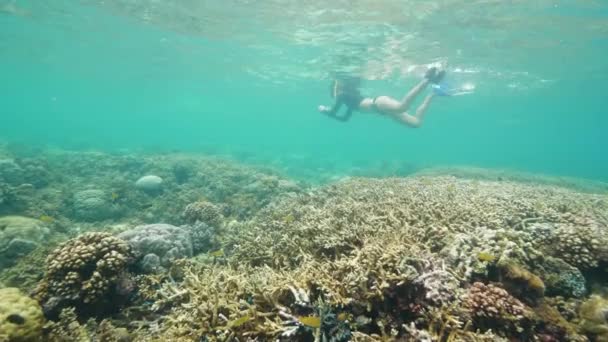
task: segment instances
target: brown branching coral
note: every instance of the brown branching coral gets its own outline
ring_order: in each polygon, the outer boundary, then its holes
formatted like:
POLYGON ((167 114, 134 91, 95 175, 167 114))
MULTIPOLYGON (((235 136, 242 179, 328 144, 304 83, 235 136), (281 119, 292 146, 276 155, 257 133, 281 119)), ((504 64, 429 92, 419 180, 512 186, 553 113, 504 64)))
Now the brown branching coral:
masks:
POLYGON ((111 295, 118 291, 132 258, 131 250, 127 243, 107 233, 87 233, 77 238, 67 241, 56 248, 47 258, 45 275, 37 289, 37 295, 47 310, 55 311, 69 302, 68 306, 85 307, 101 304, 111 295))
POLYGON ((317 258, 334 258, 347 253, 362 244, 362 238, 366 236, 377 236, 407 229, 412 239, 426 245, 434 251, 452 247, 454 241, 459 241, 458 234, 467 239, 477 239, 478 248, 470 253, 467 258, 476 258, 478 253, 485 251, 489 242, 495 247, 493 253, 507 254, 518 259, 525 258, 524 262, 533 262, 534 256, 540 254, 522 229, 535 222, 558 222, 585 221, 598 216, 597 210, 593 209, 594 195, 582 194, 556 188, 525 186, 513 183, 500 183, 460 180, 448 177, 371 180, 367 179, 351 179, 304 194, 287 197, 266 207, 251 221, 241 225, 233 226, 233 233, 228 235, 226 244, 233 247, 233 253, 241 262, 246 261, 254 265, 262 264, 288 266, 298 265, 301 253, 313 255, 317 258))

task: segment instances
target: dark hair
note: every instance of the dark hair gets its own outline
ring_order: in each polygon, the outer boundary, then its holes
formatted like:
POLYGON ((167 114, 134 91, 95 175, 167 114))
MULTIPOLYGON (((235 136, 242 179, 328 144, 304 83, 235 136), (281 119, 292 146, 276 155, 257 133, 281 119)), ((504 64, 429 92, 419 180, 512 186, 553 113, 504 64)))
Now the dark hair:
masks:
POLYGON ((356 76, 344 75, 336 75, 334 79, 330 85, 330 95, 333 99, 340 93, 358 92, 358 88, 360 87, 361 83, 361 78, 356 76))

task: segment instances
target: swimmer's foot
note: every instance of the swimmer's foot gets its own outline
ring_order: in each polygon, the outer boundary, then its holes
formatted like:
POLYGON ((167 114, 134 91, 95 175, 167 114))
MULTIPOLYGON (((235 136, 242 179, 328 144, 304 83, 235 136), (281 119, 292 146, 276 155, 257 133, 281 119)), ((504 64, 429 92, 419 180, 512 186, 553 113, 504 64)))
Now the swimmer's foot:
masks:
POLYGON ((431 86, 435 95, 442 96, 452 96, 451 92, 444 88, 446 87, 435 83, 431 85, 431 86))

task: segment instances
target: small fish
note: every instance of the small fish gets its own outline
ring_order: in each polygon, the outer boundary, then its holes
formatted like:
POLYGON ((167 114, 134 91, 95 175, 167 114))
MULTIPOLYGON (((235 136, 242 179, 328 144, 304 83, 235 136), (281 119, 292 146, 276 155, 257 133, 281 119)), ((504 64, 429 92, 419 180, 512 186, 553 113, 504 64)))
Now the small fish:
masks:
POLYGON ((302 317, 298 317, 298 321, 302 324, 309 327, 314 328, 319 328, 321 325, 321 321, 320 317, 316 316, 304 316, 302 317))
POLYGON ((493 262, 496 258, 497 257, 492 254, 487 252, 479 252, 477 256, 480 261, 491 262, 493 262))
POLYGON ((241 326, 249 321, 252 318, 248 315, 246 315, 244 316, 239 318, 232 321, 228 324, 229 327, 234 328, 241 326))
POLYGON ((111 195, 111 199, 114 203, 120 196, 118 193, 114 192, 112 192, 111 195))
POLYGON ((343 312, 339 314, 338 315, 337 317, 338 321, 344 321, 348 319, 348 314, 344 312, 343 312))
POLYGON ((214 257, 224 257, 225 255, 223 249, 219 249, 219 250, 209 252, 209 256, 210 255, 214 257))
POLYGON ((295 220, 295 219, 294 215, 290 213, 291 214, 286 215, 283 219, 284 223, 289 224, 294 222, 295 220))
POLYGON ((39 220, 45 223, 49 224, 54 222, 56 220, 52 217, 47 215, 41 215, 39 218, 39 220))

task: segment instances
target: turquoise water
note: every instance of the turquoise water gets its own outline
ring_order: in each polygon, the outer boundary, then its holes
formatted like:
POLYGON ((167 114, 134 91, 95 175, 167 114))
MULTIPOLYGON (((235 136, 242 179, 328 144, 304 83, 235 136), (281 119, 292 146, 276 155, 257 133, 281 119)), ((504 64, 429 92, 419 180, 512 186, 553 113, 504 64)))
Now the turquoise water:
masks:
POLYGON ((233 154, 238 157, 278 163, 295 169, 342 168, 346 171, 376 165, 406 165, 419 166, 464 165, 500 168, 608 180, 608 146, 605 84, 608 79, 608 2, 596 1, 514 1, 504 5, 499 1, 331 1, 262 1, 32 1, 0 0, 0 140, 28 145, 49 145, 72 149, 171 151, 196 151, 233 154), (400 98, 415 84, 430 63, 447 64, 449 83, 474 90, 470 95, 434 100, 422 129, 411 129, 374 114, 357 114, 346 125, 323 116, 315 110, 319 104, 329 105, 328 86, 331 71, 347 70, 365 77, 363 92, 370 96, 385 94, 400 98))

